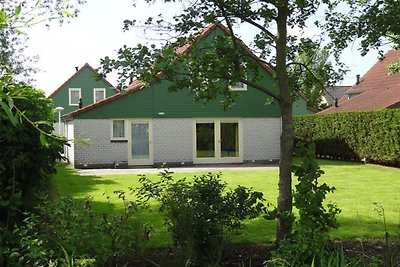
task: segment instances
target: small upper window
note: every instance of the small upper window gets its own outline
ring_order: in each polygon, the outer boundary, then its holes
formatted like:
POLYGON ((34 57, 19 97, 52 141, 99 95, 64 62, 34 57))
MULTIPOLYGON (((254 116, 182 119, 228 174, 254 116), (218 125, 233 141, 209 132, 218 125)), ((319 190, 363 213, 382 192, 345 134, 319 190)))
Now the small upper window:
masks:
POLYGON ((247 84, 246 84, 242 82, 237 82, 237 83, 231 86, 230 89, 230 90, 235 91, 247 91, 247 84))
POLYGON ((105 99, 105 88, 94 88, 94 103, 98 102, 104 99, 105 99))
POLYGON ((112 123, 112 138, 115 139, 121 139, 125 138, 125 124, 124 120, 113 120, 112 123))
POLYGON ((79 102, 81 98, 81 89, 79 88, 69 88, 69 105, 72 106, 79 106, 79 102))

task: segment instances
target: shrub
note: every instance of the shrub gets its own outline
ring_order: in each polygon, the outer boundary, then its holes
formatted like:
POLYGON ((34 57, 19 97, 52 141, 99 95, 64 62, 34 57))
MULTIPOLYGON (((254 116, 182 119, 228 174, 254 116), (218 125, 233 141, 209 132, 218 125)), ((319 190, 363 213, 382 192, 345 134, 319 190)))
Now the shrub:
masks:
POLYGON ((352 160, 359 160, 364 159, 368 161, 383 164, 395 165, 400 166, 400 109, 385 109, 387 110, 362 112, 344 112, 316 115, 294 117, 296 139, 315 143, 317 156, 337 159, 352 160))
POLYGON ((109 204, 109 211, 105 213, 95 213, 92 208, 92 200, 89 196, 83 200, 74 200, 71 196, 61 198, 54 201, 45 201, 36 208, 35 213, 26 213, 26 217, 21 224, 15 226, 13 233, 13 239, 9 238, 6 244, 7 250, 3 251, 5 262, 10 266, 46 266, 49 261, 63 263, 68 259, 74 261, 86 259, 96 266, 116 266, 115 261, 119 258, 134 253, 140 253, 143 244, 146 240, 145 235, 145 226, 140 220, 137 212, 139 208, 135 203, 126 199, 123 192, 119 190, 115 192, 123 202, 124 207, 123 211, 115 209, 113 204, 109 204))
POLYGON ((175 181, 169 171, 160 174, 160 180, 154 182, 143 176, 139 179, 142 185, 136 192, 137 196, 146 202, 150 199, 155 199, 160 202, 160 211, 165 213, 168 228, 171 233, 174 244, 182 248, 187 266, 213 266, 219 263, 222 250, 224 243, 230 234, 237 233, 243 226, 242 221, 246 218, 256 218, 264 209, 262 193, 240 186, 232 190, 226 191, 226 183, 222 182, 219 174, 206 174, 194 177, 193 181, 188 181, 184 178, 175 181))
POLYGON ((47 100, 43 92, 23 83, 13 83, 10 77, 0 77, 0 145, 1 149, 0 158, 0 225, 6 228, 14 223, 12 222, 18 217, 18 210, 23 210, 30 206, 32 202, 32 192, 38 187, 44 183, 49 175, 55 172, 54 165, 57 159, 60 159, 60 152, 62 149, 64 141, 58 138, 45 138, 46 134, 50 136, 53 129, 53 116, 54 112, 50 100, 47 100))
POLYGON ((288 237, 281 242, 275 257, 285 259, 283 266, 309 266, 313 261, 319 257, 323 257, 329 244, 329 237, 328 232, 330 229, 338 227, 336 216, 340 213, 340 209, 333 203, 326 204, 326 209, 323 204, 327 193, 333 193, 335 188, 327 185, 326 183, 320 184, 318 180, 324 172, 319 167, 315 157, 315 149, 314 145, 307 147, 300 143, 296 149, 296 155, 303 158, 301 165, 293 166, 293 171, 299 180, 293 193, 294 205, 298 210, 299 214, 288 237))

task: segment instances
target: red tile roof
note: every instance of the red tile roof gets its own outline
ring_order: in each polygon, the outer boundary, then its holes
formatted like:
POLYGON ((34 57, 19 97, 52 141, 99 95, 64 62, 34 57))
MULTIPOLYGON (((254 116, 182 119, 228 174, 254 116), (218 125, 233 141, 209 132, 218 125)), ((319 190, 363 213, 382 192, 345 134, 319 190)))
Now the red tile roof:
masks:
POLYGON ((400 50, 390 50, 385 54, 383 59, 374 64, 360 80, 360 83, 353 86, 347 91, 345 96, 339 100, 339 107, 332 107, 320 113, 347 111, 380 110, 381 109, 390 108, 400 104, 400 74, 397 73, 390 75, 387 66, 391 63, 399 61, 400 50), (355 95, 348 99, 347 95, 355 95))
MULTIPOLYGON (((92 71, 96 73, 98 72, 86 62, 83 66, 77 71, 67 80, 58 88, 52 93, 48 96, 48 98, 52 98, 55 95, 68 83, 72 80, 78 75, 86 68, 88 68, 92 71)), ((113 89, 117 92, 119 91, 109 82, 103 77, 101 80, 106 83, 109 87, 113 89)))

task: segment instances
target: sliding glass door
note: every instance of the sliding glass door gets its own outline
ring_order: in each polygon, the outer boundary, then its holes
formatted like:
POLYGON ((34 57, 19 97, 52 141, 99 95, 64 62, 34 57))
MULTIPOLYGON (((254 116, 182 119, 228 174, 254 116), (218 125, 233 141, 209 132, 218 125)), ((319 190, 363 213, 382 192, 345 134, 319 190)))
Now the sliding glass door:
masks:
POLYGON ((201 120, 195 122, 195 132, 194 163, 208 163, 241 162, 241 153, 240 124, 240 120, 215 120, 201 120))

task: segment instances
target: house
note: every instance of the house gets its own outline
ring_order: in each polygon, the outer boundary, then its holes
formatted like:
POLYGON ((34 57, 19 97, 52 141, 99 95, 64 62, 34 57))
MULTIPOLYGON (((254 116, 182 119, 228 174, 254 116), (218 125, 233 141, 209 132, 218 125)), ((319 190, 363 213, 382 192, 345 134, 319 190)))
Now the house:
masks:
POLYGON ((347 90, 351 88, 351 86, 348 86, 337 85, 330 87, 326 87, 323 93, 322 98, 322 103, 324 103, 330 106, 334 106, 335 105, 335 101, 341 99, 344 95, 347 90))
MULTIPOLYGON (((95 69, 94 69, 87 63, 80 68, 76 67, 76 72, 48 97, 53 100, 52 101, 54 108, 59 107, 63 108, 60 115, 64 115, 83 107, 87 106, 96 102, 98 102, 112 95, 116 94, 118 90, 104 78, 98 79, 98 75, 95 69)), ((58 125, 54 128, 58 130, 58 125)))
MULTIPOLYGON (((63 116, 68 132, 67 139, 87 140, 86 144, 79 143, 71 144, 66 153, 71 163, 77 168, 125 167, 139 165, 184 165, 212 163, 275 162, 280 156, 281 119, 279 106, 276 102, 268 103, 266 94, 254 88, 242 84, 230 90, 236 90, 238 95, 232 108, 224 110, 220 102, 223 97, 212 100, 205 105, 195 102, 187 90, 172 92, 168 90, 172 82, 163 78, 147 86, 136 80, 126 89, 101 101, 89 105, 63 116)), ((277 84, 271 69, 267 64, 259 63, 260 72, 262 76, 260 83, 270 88, 277 89, 277 84)), ((228 34, 228 30, 220 24, 213 24, 202 31, 196 40, 200 41, 206 38, 213 40, 215 34, 228 34)), ((294 113, 299 115, 312 113, 307 109, 305 99, 299 98, 293 106, 294 113)), ((186 44, 178 53, 185 53, 191 48, 186 44)))
POLYGON ((400 108, 400 74, 389 74, 388 65, 395 62, 399 62, 400 50, 390 50, 376 63, 367 72, 361 79, 358 75, 356 84, 346 91, 345 95, 340 99, 337 107, 333 106, 321 112, 322 113, 352 111, 356 111, 379 110, 389 108, 400 108))

